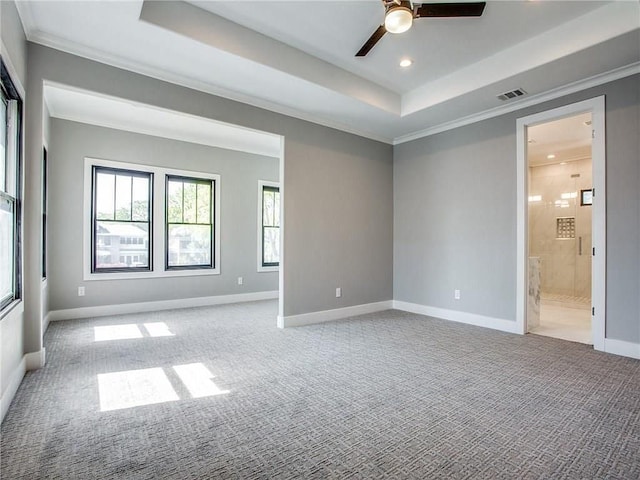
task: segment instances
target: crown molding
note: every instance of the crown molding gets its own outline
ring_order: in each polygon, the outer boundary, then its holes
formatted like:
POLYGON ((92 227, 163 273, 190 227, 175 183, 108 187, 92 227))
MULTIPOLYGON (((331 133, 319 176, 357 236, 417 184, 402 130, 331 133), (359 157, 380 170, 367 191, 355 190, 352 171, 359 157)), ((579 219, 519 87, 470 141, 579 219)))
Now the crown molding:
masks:
POLYGON ((565 96, 597 86, 640 73, 640 61, 635 63, 562 86, 557 88, 515 101, 506 105, 490 109, 454 120, 430 127, 426 129, 397 137, 393 141, 393 146, 430 136, 516 111, 565 96))
POLYGON ((134 62, 119 56, 112 55, 101 50, 83 46, 37 30, 32 30, 26 33, 28 41, 80 57, 139 74, 241 103, 319 125, 388 144, 392 144, 394 139, 364 130, 355 128, 349 125, 333 121, 272 102, 189 78, 171 71, 134 62))
POLYGON ((375 133, 340 122, 329 120, 321 116, 308 113, 276 103, 206 83, 163 69, 137 63, 122 57, 109 54, 104 51, 79 45, 59 37, 50 35, 35 29, 31 9, 28 2, 16 2, 19 13, 28 41, 84 58, 178 85, 294 118, 387 144, 397 145, 415 140, 499 116, 629 76, 640 73, 640 62, 635 63, 578 81, 544 92, 517 100, 505 105, 490 109, 393 138, 375 133))
POLYGON ((18 12, 18 15, 22 24, 23 30, 28 40, 29 37, 29 32, 35 30, 35 22, 34 20, 30 2, 22 1, 15 1, 14 3, 18 12))

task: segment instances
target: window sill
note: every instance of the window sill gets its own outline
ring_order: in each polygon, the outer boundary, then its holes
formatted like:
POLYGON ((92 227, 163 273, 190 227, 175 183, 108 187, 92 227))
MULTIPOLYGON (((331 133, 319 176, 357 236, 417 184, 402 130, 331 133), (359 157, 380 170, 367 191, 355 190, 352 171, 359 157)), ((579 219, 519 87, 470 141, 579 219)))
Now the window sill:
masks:
POLYGON ((279 271, 279 267, 278 266, 274 266, 268 267, 259 266, 257 270, 258 273, 273 272, 277 272, 279 271))
POLYGON ((7 318, 12 315, 21 315, 24 309, 22 299, 17 299, 10 303, 5 306, 0 312, 0 320, 7 318))
POLYGON ((85 281, 125 280, 146 279, 158 279, 165 278, 186 277, 203 276, 220 275, 219 267, 214 269, 175 270, 165 271, 139 272, 94 273, 85 272, 83 280, 85 281))

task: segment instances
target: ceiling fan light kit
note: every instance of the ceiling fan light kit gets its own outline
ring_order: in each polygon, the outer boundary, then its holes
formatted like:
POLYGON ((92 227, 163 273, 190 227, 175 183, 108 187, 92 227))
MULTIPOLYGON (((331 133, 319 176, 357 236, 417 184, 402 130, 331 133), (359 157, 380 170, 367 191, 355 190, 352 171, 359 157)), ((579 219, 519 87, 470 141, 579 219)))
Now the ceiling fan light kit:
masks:
POLYGON ((393 0, 382 0, 385 10, 384 23, 378 27, 375 31, 356 54, 357 57, 364 57, 387 32, 396 34, 405 32, 411 28, 414 19, 434 17, 444 18, 461 17, 481 17, 487 2, 436 3, 417 3, 409 1, 393 0))
POLYGON ((387 11, 385 16, 384 25, 387 32, 396 34, 405 32, 411 28, 413 21, 413 17, 414 15, 412 10, 403 5, 399 5, 395 6, 391 6, 387 11))

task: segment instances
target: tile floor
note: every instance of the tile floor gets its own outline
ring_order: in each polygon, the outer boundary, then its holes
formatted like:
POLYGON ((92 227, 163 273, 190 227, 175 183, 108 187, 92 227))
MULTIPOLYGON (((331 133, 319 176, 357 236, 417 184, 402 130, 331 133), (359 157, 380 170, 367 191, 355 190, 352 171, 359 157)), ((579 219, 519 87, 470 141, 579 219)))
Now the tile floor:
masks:
POLYGON ((584 299, 568 299, 544 298, 541 299, 540 320, 540 325, 530 330, 530 333, 576 342, 588 344, 593 344, 591 326, 590 303, 585 303, 584 299))

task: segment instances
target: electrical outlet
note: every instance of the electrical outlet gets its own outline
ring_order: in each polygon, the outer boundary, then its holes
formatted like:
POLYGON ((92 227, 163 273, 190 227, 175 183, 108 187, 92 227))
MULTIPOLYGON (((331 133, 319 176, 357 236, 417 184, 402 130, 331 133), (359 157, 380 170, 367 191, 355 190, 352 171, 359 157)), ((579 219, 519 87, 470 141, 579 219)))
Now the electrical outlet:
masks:
POLYGON ((337 287, 336 290, 336 298, 340 298, 342 296, 342 292, 340 287, 337 287))
POLYGON ((455 289, 454 292, 454 299, 459 300, 461 297, 461 293, 459 289, 455 289))
POLYGON ((85 296, 85 288, 84 286, 80 286, 79 288, 78 286, 78 296, 85 296))
POLYGON ((238 277, 237 282, 238 285, 243 285, 243 277, 238 277))

